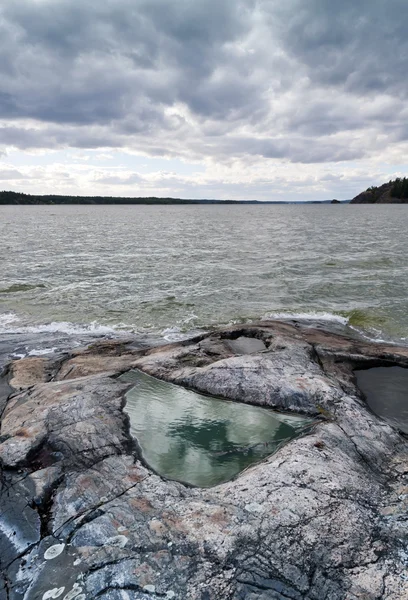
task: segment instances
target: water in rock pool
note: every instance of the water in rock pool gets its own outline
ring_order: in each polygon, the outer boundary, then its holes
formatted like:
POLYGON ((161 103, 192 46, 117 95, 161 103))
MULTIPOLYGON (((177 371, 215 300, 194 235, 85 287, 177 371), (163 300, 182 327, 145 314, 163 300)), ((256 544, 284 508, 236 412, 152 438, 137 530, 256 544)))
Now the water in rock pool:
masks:
POLYGON ((378 367, 365 370, 356 371, 357 385, 365 395, 368 403, 373 412, 387 420, 388 422, 408 434, 408 369, 395 366, 393 367, 378 367))
POLYGON ((299 416, 283 414, 267 409, 206 396, 160 380, 138 371, 132 371, 122 376, 122 380, 135 383, 126 396, 126 410, 129 414, 132 434, 137 440, 146 463, 162 476, 200 487, 209 487, 229 480, 251 464, 264 458, 309 427, 313 421, 299 416))

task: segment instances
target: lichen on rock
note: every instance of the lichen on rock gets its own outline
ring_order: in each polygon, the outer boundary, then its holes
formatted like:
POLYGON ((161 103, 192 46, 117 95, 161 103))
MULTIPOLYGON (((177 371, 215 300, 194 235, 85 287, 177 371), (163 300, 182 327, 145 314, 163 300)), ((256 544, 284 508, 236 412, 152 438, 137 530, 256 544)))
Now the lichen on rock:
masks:
POLYGON ((384 365, 408 367, 408 349, 366 342, 321 329, 282 322, 264 322, 214 331, 191 340, 150 349, 138 349, 122 340, 104 343, 35 364, 24 359, 10 364, 8 380, 13 389, 2 412, 0 436, 0 600, 37 600, 64 589, 59 598, 115 600, 161 598, 188 600, 280 600, 284 598, 312 600, 402 599, 408 596, 408 517, 408 445, 406 437, 371 412, 355 383, 354 368, 384 365), (119 374, 134 367, 173 383, 232 400, 310 415, 319 421, 312 430, 227 483, 207 489, 189 487, 159 477, 144 464, 130 431, 123 398, 129 386, 118 379, 119 374))

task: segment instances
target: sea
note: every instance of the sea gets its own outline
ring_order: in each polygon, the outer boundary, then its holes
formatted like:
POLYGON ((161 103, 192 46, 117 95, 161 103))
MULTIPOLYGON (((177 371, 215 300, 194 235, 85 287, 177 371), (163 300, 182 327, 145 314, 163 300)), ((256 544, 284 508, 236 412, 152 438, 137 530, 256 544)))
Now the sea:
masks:
POLYGON ((95 337, 133 335, 147 343, 182 339, 217 326, 276 318, 324 321, 357 332, 364 337, 406 345, 408 340, 408 207, 404 205, 265 205, 105 205, 0 206, 0 344, 15 342, 14 356, 57 351, 61 340, 78 344, 95 337))

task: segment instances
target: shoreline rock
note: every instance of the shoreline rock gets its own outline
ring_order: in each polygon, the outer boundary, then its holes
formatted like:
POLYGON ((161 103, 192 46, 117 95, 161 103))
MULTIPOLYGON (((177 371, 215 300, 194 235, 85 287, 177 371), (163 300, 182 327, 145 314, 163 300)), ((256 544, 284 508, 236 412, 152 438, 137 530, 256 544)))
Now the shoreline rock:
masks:
POLYGON ((399 182, 400 192, 402 192, 401 184, 406 181, 405 178, 403 180, 399 179, 387 182, 379 186, 372 186, 366 190, 360 193, 350 201, 350 204, 408 204, 408 199, 405 193, 400 193, 395 189, 395 185, 399 182))
POLYGON ((149 600, 156 598, 203 600, 281 600, 402 599, 408 596, 408 439, 371 412, 356 385, 354 370, 384 365, 408 367, 408 348, 372 343, 298 323, 273 321, 222 329, 181 342, 153 348, 137 348, 132 340, 106 340, 56 356, 21 359, 10 364, 4 384, 0 437, 0 600, 35 600, 47 598, 122 600, 149 600), (310 415, 320 420, 309 434, 296 439, 265 460, 247 469, 232 481, 209 489, 192 488, 159 477, 145 465, 130 434, 128 418, 123 410, 127 386, 117 376, 133 368, 189 388, 238 401, 310 415))

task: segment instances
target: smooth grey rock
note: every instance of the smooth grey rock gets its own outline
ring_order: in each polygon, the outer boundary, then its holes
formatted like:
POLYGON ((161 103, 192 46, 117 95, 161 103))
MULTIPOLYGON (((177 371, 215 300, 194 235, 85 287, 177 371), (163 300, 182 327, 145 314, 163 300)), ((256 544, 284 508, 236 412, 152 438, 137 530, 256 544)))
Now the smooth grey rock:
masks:
MULTIPOLYGON (((55 381, 33 381, 32 377, 24 379, 24 358, 19 366, 19 382, 30 381, 30 386, 8 400, 1 424, 0 453, 3 486, 1 497, 10 515, 27 510, 27 518, 13 518, 19 538, 25 541, 14 551, 5 547, 6 560, 1 563, 0 593, 9 600, 38 600, 51 590, 65 589, 62 596, 111 600, 161 598, 188 600, 264 600, 288 598, 310 600, 394 600, 408 597, 408 440, 370 411, 356 386, 352 369, 359 365, 386 364, 408 366, 408 349, 367 343, 319 329, 304 328, 286 323, 264 323, 230 328, 185 342, 142 351, 122 342, 94 344, 88 350, 67 354, 65 360, 44 365, 55 381), (141 463, 123 409, 125 385, 107 373, 134 367, 176 383, 236 400, 321 416, 321 420, 309 434, 294 440, 269 458, 241 473, 235 480, 209 489, 191 488, 160 478, 141 463), (229 343, 242 337, 261 339, 266 351, 243 356, 229 343), (68 369, 74 365, 81 369, 81 378, 68 369)), ((6 526, 4 515, 0 513, 0 529, 6 526)))
POLYGON ((0 572, 3 576, 0 580, 3 585, 7 600, 9 600, 9 591, 19 568, 19 558, 25 556, 35 545, 40 543, 41 537, 41 518, 35 507, 30 505, 33 497, 33 486, 23 477, 9 477, 3 474, 0 486, 0 572), (8 570, 15 564, 11 575, 8 570))

